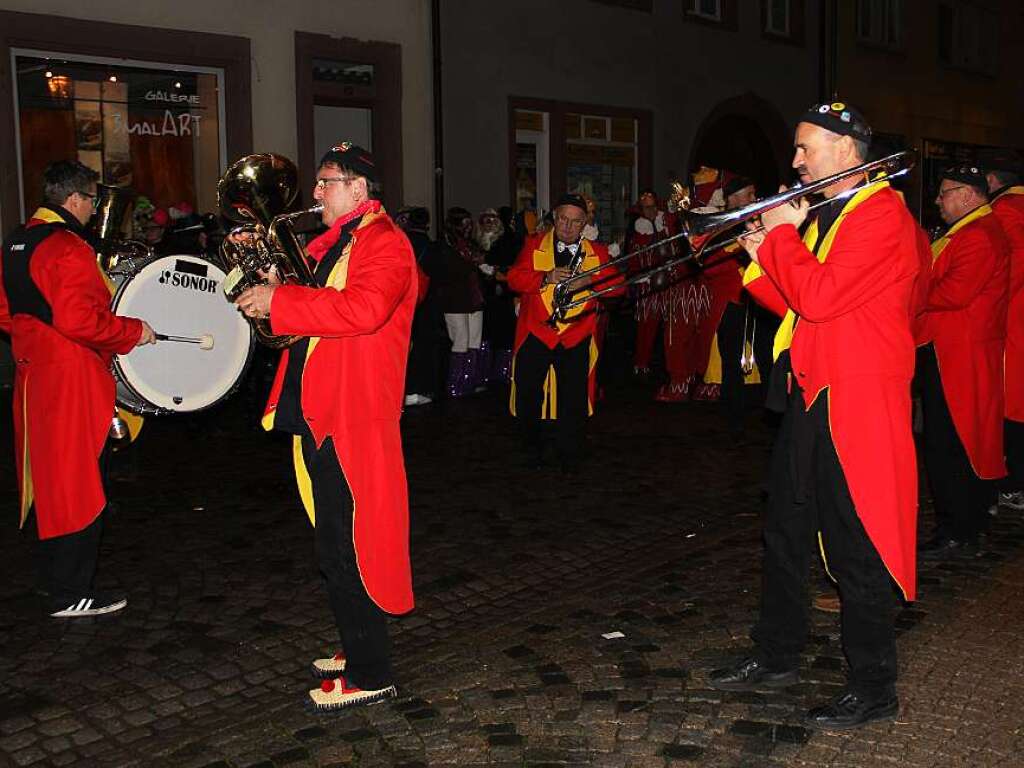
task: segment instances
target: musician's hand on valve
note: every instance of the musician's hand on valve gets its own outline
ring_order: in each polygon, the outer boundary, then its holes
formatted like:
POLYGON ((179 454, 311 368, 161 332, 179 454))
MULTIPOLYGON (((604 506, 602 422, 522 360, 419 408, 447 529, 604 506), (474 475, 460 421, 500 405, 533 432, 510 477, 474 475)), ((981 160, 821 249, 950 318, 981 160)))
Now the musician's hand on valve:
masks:
POLYGON ((571 270, 567 267, 556 267, 545 274, 544 285, 552 285, 562 282, 571 276, 571 270))
POLYGON ((758 255, 758 250, 765 238, 765 232, 761 230, 757 230, 751 222, 747 222, 747 226, 749 231, 739 237, 739 242, 747 252, 753 262, 759 264, 758 255))
POLYGON ((269 317, 272 298, 277 286, 267 285, 251 287, 244 291, 237 299, 235 303, 248 318, 260 319, 269 317))
POLYGON ((136 343, 136 347, 151 344, 155 344, 157 340, 153 328, 146 321, 142 320, 142 331, 139 338, 136 343))
MULTIPOLYGON (((788 204, 781 205, 763 212, 761 218, 765 231, 769 232, 779 225, 791 224, 798 229, 806 220, 809 209, 809 204, 805 198, 800 198, 788 204)), ((783 193, 787 190, 786 186, 781 186, 779 191, 783 193)))

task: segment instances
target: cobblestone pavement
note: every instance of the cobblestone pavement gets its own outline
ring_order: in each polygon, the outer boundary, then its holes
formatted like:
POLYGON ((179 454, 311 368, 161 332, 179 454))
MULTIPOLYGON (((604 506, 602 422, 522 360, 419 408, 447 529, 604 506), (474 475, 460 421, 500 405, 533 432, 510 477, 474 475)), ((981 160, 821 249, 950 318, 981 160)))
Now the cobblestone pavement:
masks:
POLYGON ((603 458, 601 470, 588 478, 519 469, 513 430, 500 393, 412 410, 403 418, 413 517, 413 559, 418 608, 393 624, 400 699, 344 713, 316 715, 303 708, 310 660, 334 649, 335 635, 312 556, 312 538, 292 485, 287 442, 251 429, 240 401, 199 419, 153 421, 131 452, 114 462, 114 493, 119 506, 104 541, 101 580, 130 592, 129 609, 110 616, 62 622, 45 617, 31 588, 32 533, 15 533, 8 394, 3 401, 3 475, 0 610, 0 765, 205 766, 584 766, 1024 766, 1024 529, 1018 515, 1000 514, 982 556, 921 567, 921 600, 899 613, 902 709, 898 720, 843 734, 809 732, 800 725, 804 709, 839 690, 843 664, 835 615, 817 614, 798 687, 770 694, 726 694, 707 689, 707 670, 743 651, 756 608, 760 565, 759 494, 771 436, 753 412, 748 442, 729 443, 716 405, 665 406, 651 403, 649 387, 620 383, 591 425, 591 452, 603 458))

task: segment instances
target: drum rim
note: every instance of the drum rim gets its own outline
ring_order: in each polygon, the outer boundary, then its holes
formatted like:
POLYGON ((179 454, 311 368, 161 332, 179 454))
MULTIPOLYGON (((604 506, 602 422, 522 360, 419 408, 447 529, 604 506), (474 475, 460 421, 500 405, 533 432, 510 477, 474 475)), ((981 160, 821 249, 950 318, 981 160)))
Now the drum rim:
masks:
MULTIPOLYGON (((140 393, 128 380, 120 363, 120 355, 113 354, 111 366, 120 376, 115 375, 115 384, 123 384, 127 391, 145 405, 141 407, 121 401, 115 394, 116 404, 138 415, 183 415, 201 413, 231 398, 238 390, 252 363, 256 342, 256 334, 248 321, 245 325, 249 333, 249 342, 245 358, 233 386, 219 398, 200 408, 184 411, 169 409, 154 404, 140 393)), ((136 277, 146 266, 165 258, 177 258, 186 257, 205 262, 224 272, 223 266, 205 255, 180 253, 156 255, 142 263, 133 271, 125 274, 125 278, 118 286, 111 300, 111 310, 116 314, 117 305, 132 278, 136 277)))

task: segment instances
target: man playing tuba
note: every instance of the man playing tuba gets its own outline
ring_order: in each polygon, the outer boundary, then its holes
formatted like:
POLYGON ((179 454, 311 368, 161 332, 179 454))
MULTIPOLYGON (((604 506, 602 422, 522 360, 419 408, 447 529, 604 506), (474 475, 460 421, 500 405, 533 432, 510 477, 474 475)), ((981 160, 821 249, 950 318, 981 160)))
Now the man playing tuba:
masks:
POLYGON ((285 431, 294 435, 294 462, 302 501, 315 530, 317 555, 344 652, 313 661, 313 673, 324 681, 308 695, 317 710, 330 710, 374 702, 395 695, 386 615, 407 613, 413 606, 408 543, 408 497, 399 427, 412 318, 417 296, 416 264, 409 241, 376 200, 378 172, 369 151, 346 142, 329 150, 320 161, 314 193, 328 231, 310 242, 307 249, 314 266, 315 286, 270 283, 247 289, 235 302, 249 318, 268 318, 273 333, 301 337, 282 356, 263 420, 264 428, 285 431))

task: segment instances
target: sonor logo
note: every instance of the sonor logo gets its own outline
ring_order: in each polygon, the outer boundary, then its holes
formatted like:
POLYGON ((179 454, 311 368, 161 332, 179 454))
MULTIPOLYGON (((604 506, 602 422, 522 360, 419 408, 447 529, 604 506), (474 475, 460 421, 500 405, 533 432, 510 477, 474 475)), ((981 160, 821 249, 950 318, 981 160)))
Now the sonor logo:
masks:
POLYGON ((162 274, 159 280, 160 283, 198 291, 212 293, 216 292, 218 284, 216 280, 206 277, 190 274, 183 274, 179 272, 170 270, 165 270, 162 274))

